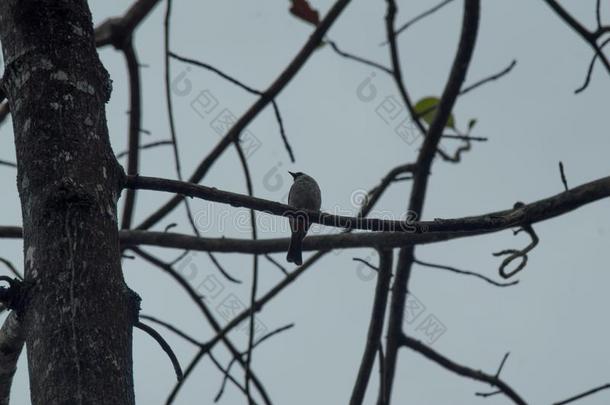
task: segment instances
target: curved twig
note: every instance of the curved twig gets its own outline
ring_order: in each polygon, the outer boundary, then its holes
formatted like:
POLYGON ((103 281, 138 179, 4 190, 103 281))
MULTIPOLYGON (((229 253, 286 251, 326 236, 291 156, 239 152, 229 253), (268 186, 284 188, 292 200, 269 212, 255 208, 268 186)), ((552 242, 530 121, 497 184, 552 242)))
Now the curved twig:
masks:
MULTIPOLYGON (((508 255, 501 264, 499 268, 499 274, 505 279, 509 279, 520 271, 526 266, 528 259, 527 254, 537 246, 539 242, 539 238, 530 224, 525 224, 514 234, 524 231, 530 236, 531 242, 524 248, 519 250, 517 249, 508 249, 493 253, 493 256, 501 256, 508 255), (520 258, 521 260, 515 269, 509 272, 504 271, 506 267, 515 260, 520 258)), ((521 203, 515 204, 515 208, 520 208, 524 205, 521 203)))
MULTIPOLYGON (((210 310, 202 301, 197 293, 182 276, 175 271, 170 265, 162 261, 138 248, 130 247, 136 254, 145 260, 165 271, 184 289, 191 299, 200 310, 208 322, 217 333, 222 329, 210 310)), ((184 378, 178 381, 168 398, 166 404, 171 404, 175 398, 179 390, 186 380, 192 368, 188 367, 184 374, 184 378)), ((266 404, 270 405, 271 403, 266 391, 256 376, 251 373, 252 379, 264 400, 266 404)), ((229 351, 234 356, 238 356, 239 352, 227 337, 223 335, 221 339, 229 351)), ((244 362, 240 358, 239 364, 245 368, 244 362)))
MULTIPOLYGON (((595 63, 599 56, 596 52, 591 59, 587 71, 583 84, 578 88, 574 90, 574 94, 578 94, 583 91, 589 86, 593 71, 595 63)), ((599 47, 602 50, 610 42, 610 38, 608 38, 602 42, 599 47)))
POLYGON ((0 257, 0 263, 3 263, 9 270, 12 274, 16 276, 19 280, 23 280, 23 276, 21 274, 12 263, 12 262, 7 259, 0 257))
POLYGON ((451 266, 442 265, 425 262, 414 258, 413 262, 422 266, 450 271, 459 274, 471 276, 476 277, 483 280, 488 283, 494 285, 498 287, 507 287, 518 284, 518 280, 506 283, 497 282, 487 277, 475 272, 462 270, 456 268, 451 266))
POLYGON ((153 338, 161 347, 168 356, 174 368, 175 373, 178 381, 179 381, 183 378, 183 374, 178 360, 175 354, 168 343, 164 339, 160 334, 151 327, 139 321, 134 324, 133 326, 143 331, 153 338))
MULTIPOLYGON (((161 141, 156 141, 140 145, 139 148, 141 150, 157 147, 157 146, 172 145, 172 141, 170 140, 159 140, 161 141)), ((128 155, 129 151, 130 150, 126 150, 126 151, 119 152, 116 156, 117 159, 120 159, 128 155)))

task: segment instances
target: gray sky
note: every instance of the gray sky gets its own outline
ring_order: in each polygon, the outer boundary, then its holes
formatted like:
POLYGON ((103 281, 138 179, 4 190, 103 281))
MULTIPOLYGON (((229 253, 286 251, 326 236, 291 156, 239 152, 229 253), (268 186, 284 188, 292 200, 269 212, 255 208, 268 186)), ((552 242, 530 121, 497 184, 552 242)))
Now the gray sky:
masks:
MULTIPOLYGON (((467 84, 501 70, 515 58, 519 62, 511 74, 460 98, 454 112, 458 127, 465 130, 469 118, 479 119, 472 135, 488 137, 488 143, 477 143, 458 166, 438 161, 434 166, 423 219, 450 218, 509 208, 517 201, 530 202, 562 191, 557 162, 563 161, 570 187, 608 175, 610 169, 606 98, 610 87, 610 77, 597 65, 589 89, 576 96, 572 91, 581 85, 592 50, 540 1, 522 0, 507 2, 483 0, 480 32, 467 84)), ((434 322, 445 332, 433 335, 432 347, 456 361, 493 374, 506 351, 512 352, 501 374, 530 404, 550 403, 610 381, 610 329, 606 323, 610 277, 607 258, 610 229, 607 221, 610 202, 605 200, 534 227, 541 240, 513 288, 495 288, 479 280, 417 266, 409 286, 421 307, 405 324, 408 334, 426 342, 425 321, 434 322)), ((250 125, 248 138, 261 145, 249 158, 256 196, 282 201, 291 183, 286 170, 297 169, 315 177, 323 192, 323 209, 353 215, 361 191, 371 189, 391 167, 414 160, 421 140, 408 145, 379 114, 389 97, 399 98, 390 76, 344 59, 323 46, 278 97, 287 133, 298 161, 292 166, 282 144, 272 110, 268 108, 250 125), (358 89, 372 74, 375 97, 368 101, 358 89)), ((364 248, 327 255, 259 314, 260 326, 270 330, 294 322, 296 327, 262 344, 254 353, 254 367, 275 404, 347 404, 364 346, 374 287, 374 277, 351 259, 357 257, 378 261, 375 253, 364 248)), ((288 14, 288 1, 249 2, 235 1, 174 2, 171 47, 176 53, 210 63, 256 88, 264 89, 297 53, 313 28, 288 14)), ((176 79, 174 102, 184 177, 188 177, 203 155, 220 139, 214 119, 220 114, 239 116, 256 98, 211 74, 173 61, 172 76, 184 75, 192 87, 184 92, 184 79, 176 79), (211 96, 218 102, 210 113, 197 112, 190 104, 211 96)), ((462 1, 456 1, 432 17, 410 29, 399 38, 404 77, 413 99, 441 94, 459 35, 462 1)), ((433 404, 511 403, 500 395, 484 400, 473 395, 490 388, 456 376, 404 348, 400 355, 394 393, 394 403, 433 404)), ((142 312, 167 320, 204 341, 214 334, 177 285, 158 270, 138 260, 124 262, 128 285, 143 297, 142 312)), ((143 68, 143 127, 152 133, 144 141, 169 139, 163 84, 162 29, 164 5, 160 5, 137 31, 136 46, 143 68)), ((506 232, 417 248, 417 258, 479 272, 496 279, 499 260, 491 252, 526 246, 527 236, 506 232)), ((353 1, 328 34, 344 49, 389 65, 388 48, 383 46, 385 1, 353 1)), ((222 320, 227 299, 247 302, 252 260, 246 255, 219 255, 224 267, 244 284, 232 284, 216 272, 204 253, 189 256, 180 266, 222 320)), ((164 353, 149 337, 135 329, 134 358, 136 396, 140 404, 162 404, 174 383, 173 371, 164 353)), ((124 60, 113 48, 103 48, 101 55, 115 86, 107 111, 112 144, 117 153, 126 147, 128 98, 124 60)), ((191 202, 200 228, 207 236, 250 237, 246 211, 195 200, 191 202)), ((208 359, 201 364, 181 392, 177 404, 212 403, 222 376, 208 359)), ((245 181, 234 150, 229 148, 202 184, 245 193, 245 181)), ((0 224, 20 224, 20 213, 13 169, 0 168, 0 189, 7 190, 1 202, 0 224)), ((142 152, 141 175, 177 177, 169 147, 142 152)), ((400 181, 387 192, 372 215, 400 217, 406 208, 410 183, 400 181)), ((169 197, 159 193, 139 192, 135 218, 138 223, 169 197)), ((260 238, 287 236, 286 221, 258 214, 260 238)), ((96 24, 125 10, 125 1, 90 2, 96 24)), ((13 390, 14 404, 28 403, 27 368, 23 354, 13 390)), ((592 27, 595 1, 563 1, 577 17, 592 27)), ((437 3, 437 1, 399 2, 398 24, 437 3)), ((0 130, 0 159, 15 159, 11 125, 4 124, 0 130)), ((283 278, 281 273, 262 258, 260 291, 265 291, 283 278)), ((161 329, 185 367, 196 350, 161 329)), ((21 241, 1 241, 0 253, 22 266, 21 241)), ((189 232, 182 208, 158 225, 158 229, 177 221, 176 231, 189 232)), ((229 384, 221 402, 228 404, 244 403, 243 395, 229 384)), ((366 403, 374 404, 377 390, 377 373, 374 369, 366 403)), ((610 393, 604 392, 579 403, 592 405, 607 403, 610 393)), ((232 336, 235 343, 245 348, 247 334, 237 330, 232 336)), ((312 5, 326 13, 332 1, 311 0, 312 5)), ((180 252, 160 249, 148 249, 168 259, 180 252)), ((220 345, 214 352, 226 365, 229 356, 220 345)), ((452 150, 458 143, 445 140, 446 148, 452 150)), ((243 373, 235 366, 234 375, 243 380, 243 373)))

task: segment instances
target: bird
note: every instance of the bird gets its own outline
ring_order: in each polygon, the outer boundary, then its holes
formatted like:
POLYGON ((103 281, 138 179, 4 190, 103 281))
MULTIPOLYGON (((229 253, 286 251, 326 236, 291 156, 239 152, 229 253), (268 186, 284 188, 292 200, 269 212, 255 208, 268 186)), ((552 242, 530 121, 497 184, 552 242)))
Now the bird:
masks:
MULTIPOLYGON (((290 189, 288 197, 288 205, 297 209, 305 209, 319 211, 321 204, 321 191, 316 181, 310 176, 301 172, 294 173, 289 171, 288 173, 293 177, 294 181, 290 189)), ((296 215, 298 216, 289 218, 291 233, 291 238, 286 260, 297 265, 302 265, 302 242, 311 224, 306 215, 296 215)))

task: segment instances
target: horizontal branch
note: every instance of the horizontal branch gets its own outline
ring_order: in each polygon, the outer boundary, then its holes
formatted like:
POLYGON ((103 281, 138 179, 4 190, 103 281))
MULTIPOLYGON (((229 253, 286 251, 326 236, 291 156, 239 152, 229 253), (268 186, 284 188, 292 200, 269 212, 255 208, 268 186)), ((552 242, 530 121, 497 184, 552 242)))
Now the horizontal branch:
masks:
MULTIPOLYGON (((366 247, 387 248, 432 243, 489 233, 540 222, 567 213, 584 205, 610 196, 610 176, 581 185, 548 198, 528 204, 520 205, 516 208, 481 215, 451 219, 436 219, 432 221, 389 221, 378 219, 369 219, 370 223, 360 218, 336 216, 324 213, 305 211, 312 222, 331 226, 353 228, 363 225, 371 225, 371 229, 405 229, 408 225, 412 232, 363 232, 350 234, 318 235, 306 237, 303 243, 303 251, 366 247)), ((146 245, 214 252, 260 254, 281 252, 287 250, 289 238, 251 240, 247 239, 213 238, 202 238, 176 233, 130 230, 120 231, 121 244, 127 245, 146 245)), ((166 180, 158 183, 152 179, 148 189, 153 189, 154 184, 168 184, 175 188, 172 192, 182 192, 187 195, 194 194, 202 198, 257 210, 277 215, 292 216, 296 212, 291 207, 275 202, 192 184, 166 180)), ((0 226, 0 238, 22 238, 22 231, 20 227, 12 226, 0 226)))
MULTIPOLYGON (((451 219, 442 219, 438 218, 433 221, 416 221, 409 219, 405 221, 349 217, 308 210, 297 210, 287 205, 272 201, 185 182, 148 177, 127 176, 126 187, 170 192, 255 210, 279 216, 292 217, 299 215, 307 215, 310 222, 335 227, 379 231, 402 232, 421 234, 452 232, 475 234, 492 232, 542 221, 565 213, 584 205, 610 196, 610 177, 605 177, 568 190, 551 197, 528 204, 520 205, 516 208, 494 212, 483 215, 451 219)), ((404 236, 387 236, 393 240, 407 241, 404 236)), ((440 236, 436 235, 432 241, 437 241, 440 236)), ((452 238, 455 236, 448 235, 442 239, 452 238)), ((379 247, 391 247, 386 244, 379 247)))
POLYGON ((195 197, 209 201, 224 203, 236 207, 243 207, 275 215, 288 217, 307 216, 311 222, 340 228, 382 231, 400 231, 415 232, 415 228, 411 225, 413 221, 385 220, 370 218, 359 218, 335 215, 311 210, 298 210, 286 204, 217 189, 213 187, 209 187, 191 183, 159 178, 136 176, 127 176, 125 188, 130 189, 142 189, 168 192, 191 197, 195 197))

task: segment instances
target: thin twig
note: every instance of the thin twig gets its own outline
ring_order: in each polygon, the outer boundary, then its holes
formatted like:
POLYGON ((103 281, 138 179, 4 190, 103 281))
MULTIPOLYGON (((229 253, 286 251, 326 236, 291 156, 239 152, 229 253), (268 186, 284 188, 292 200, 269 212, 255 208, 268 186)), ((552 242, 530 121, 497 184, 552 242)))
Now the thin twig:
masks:
POLYGON ((512 69, 516 66, 518 60, 512 60, 510 64, 506 68, 499 72, 488 77, 482 79, 462 89, 459 94, 464 95, 469 92, 489 82, 497 80, 510 73, 512 69))
MULTIPOLYGON (((205 176, 211 167, 222 154, 234 141, 239 139, 240 134, 251 122, 282 90, 296 75, 313 54, 332 25, 351 0, 337 0, 326 15, 320 22, 303 47, 290 63, 278 77, 263 94, 236 122, 222 139, 199 164, 189 179, 190 183, 199 183, 205 176)), ((161 220, 177 206, 185 197, 180 195, 175 195, 139 225, 137 229, 148 229, 161 220)))
POLYGON ((17 164, 13 162, 2 160, 0 160, 0 165, 9 166, 7 167, 17 168, 17 164))
POLYGON ((138 318, 143 319, 160 325, 171 331, 185 340, 197 346, 202 346, 202 343, 197 340, 168 322, 163 321, 155 317, 148 315, 144 315, 140 314, 138 318))
MULTIPOLYGON (((502 360, 495 375, 496 378, 499 378, 502 370, 507 360, 510 353, 511 352, 506 352, 502 360)), ((488 397, 500 394, 503 392, 500 390, 496 390, 498 391, 486 392, 487 393, 481 392, 477 392, 476 391, 475 396, 484 397, 488 397)))
MULTIPOLYGON (((173 142, 170 140, 161 140, 140 145, 139 148, 141 150, 157 147, 157 146, 172 145, 173 142)), ((117 159, 120 159, 128 155, 129 151, 128 150, 118 153, 116 156, 117 159)))
POLYGON ((207 252, 210 259, 213 263, 217 269, 227 280, 236 284, 240 284, 243 282, 242 281, 230 275, 224 268, 220 263, 218 259, 211 252, 207 252))
POLYGON ((475 137, 467 135, 442 134, 442 138, 445 139, 452 139, 463 140, 476 141, 483 142, 488 141, 488 138, 484 137, 475 137))
POLYGON ((378 63, 361 57, 344 51, 340 49, 338 45, 334 41, 327 39, 325 43, 329 44, 334 51, 339 55, 343 57, 363 64, 383 71, 391 75, 392 71, 391 69, 378 63))
POLYGON ((2 263, 8 268, 10 272, 18 278, 18 279, 23 280, 23 276, 21 274, 12 263, 12 262, 7 259, 0 257, 0 263, 2 263))
POLYGON ((589 31, 572 16, 555 0, 544 0, 549 6, 561 19, 584 39, 591 47, 599 58, 609 74, 610 74, 610 62, 603 53, 603 52, 597 44, 597 40, 600 35, 602 35, 605 30, 598 30, 594 33, 589 31))
MULTIPOLYGON (((246 359, 245 380, 246 378, 245 384, 246 394, 251 405, 253 402, 250 390, 251 369, 250 371, 252 360, 252 353, 254 346, 255 320, 255 315, 252 311, 250 318, 249 329, 248 346, 246 359)), ((238 140, 235 144, 239 159, 245 176, 247 192, 249 197, 253 197, 254 192, 253 188, 252 179, 246 157, 238 140)), ((256 297, 258 286, 258 255, 254 254, 253 257, 253 278, 250 297, 250 306, 253 307, 256 302, 256 297)), ((257 240, 256 212, 250 208, 249 212, 252 231, 252 240, 257 240)))
POLYGON ((224 390, 225 381, 230 381, 237 387, 242 391, 248 400, 252 405, 256 405, 256 403, 253 399, 249 394, 244 386, 237 381, 230 373, 228 366, 227 368, 223 367, 215 357, 209 352, 209 357, 217 368, 222 372, 224 376, 223 382, 221 388, 221 392, 218 393, 214 400, 215 404, 220 398, 220 396, 224 390))
POLYGON ((569 190, 566 178, 563 162, 559 161, 559 165, 560 175, 562 183, 564 186, 565 191, 567 191, 569 190))
POLYGON ((570 403, 601 391, 606 389, 610 389, 610 383, 603 385, 584 392, 562 401, 554 403, 553 405, 564 405, 570 403))
POLYGON ((373 265, 368 261, 364 259, 356 257, 353 257, 352 260, 355 261, 359 262, 363 264, 374 271, 377 272, 379 271, 379 268, 373 265))
POLYGON ((508 385, 498 377, 487 374, 479 370, 475 370, 456 363, 416 340, 405 335, 401 335, 401 344, 412 349, 445 368, 459 375, 486 383, 496 387, 500 390, 515 403, 519 405, 527 405, 525 401, 508 385))
POLYGON ((432 14, 451 2, 452 0, 443 0, 443 1, 431 8, 418 15, 405 23, 401 26, 395 31, 395 35, 397 36, 408 28, 415 23, 432 14))
POLYGON ((422 266, 450 271, 459 274, 471 276, 481 279, 488 283, 489 283, 498 287, 507 287, 518 284, 519 281, 517 280, 511 282, 503 283, 495 281, 487 277, 475 272, 462 270, 455 268, 455 267, 425 262, 414 258, 413 262, 422 266))
MULTIPOLYGON (((260 344, 266 340, 282 332, 294 327, 294 323, 292 323, 276 329, 266 334, 255 342, 252 347, 255 348, 260 344)), ((226 373, 220 388, 214 400, 215 403, 220 400, 224 391, 227 381, 230 376, 230 371, 232 367, 236 360, 234 357, 229 363, 226 369, 226 373)), ((247 354, 247 351, 242 353, 242 356, 247 354)))
MULTIPOLYGON (((580 87, 574 90, 574 94, 578 94, 583 91, 589 86, 593 71, 595 63, 599 56, 596 52, 592 57, 588 67, 584 82, 580 87)), ((610 41, 609 37, 600 44, 599 48, 603 50, 603 49, 610 41)))
POLYGON ((178 360, 175 354, 167 342, 163 338, 160 334, 151 327, 143 323, 138 321, 133 326, 145 332, 150 336, 160 345, 163 350, 168 356, 174 368, 175 373, 178 381, 179 381, 183 378, 183 374, 178 360))
MULTIPOLYGON (((170 51, 170 56, 177 60, 186 63, 209 70, 246 91, 253 94, 263 97, 264 93, 256 89, 225 73, 221 70, 211 65, 195 59, 184 57, 170 51)), ((276 101, 274 98, 271 102, 279 128, 282 140, 292 162, 295 162, 293 151, 286 135, 282 117, 276 101)))
MULTIPOLYGON (((508 249, 492 253, 495 257, 508 255, 501 264, 499 268, 499 272, 502 277, 506 279, 511 278, 526 266, 528 259, 528 253, 538 245, 539 239, 533 228, 530 224, 524 224, 517 232, 516 230, 515 235, 521 231, 525 231, 530 236, 531 240, 529 244, 524 249, 508 249), (520 258, 522 260, 513 271, 506 272, 506 267, 515 260, 520 258)), ((519 202, 515 204, 515 208, 522 208, 524 204, 519 202)))
POLYGON ((290 275, 289 274, 289 273, 285 267, 268 254, 265 254, 264 257, 270 262, 274 265, 286 276, 290 275))
MULTIPOLYGON (((203 302, 197 293, 184 278, 169 265, 146 252, 136 247, 130 247, 136 254, 152 264, 163 270, 169 275, 182 287, 202 313, 208 322, 217 334, 222 329, 210 310, 203 302)), ((180 388, 186 380, 192 367, 184 372, 184 378, 178 381, 168 398, 166 404, 171 404, 175 398, 180 388)), ((271 404, 270 400, 263 386, 255 375, 251 373, 252 380, 261 394, 266 404, 271 404)), ((227 337, 223 335, 219 340, 221 339, 229 351, 234 357, 239 355, 239 352, 227 337)), ((246 368, 244 363, 240 358, 239 362, 242 368, 246 368)))

